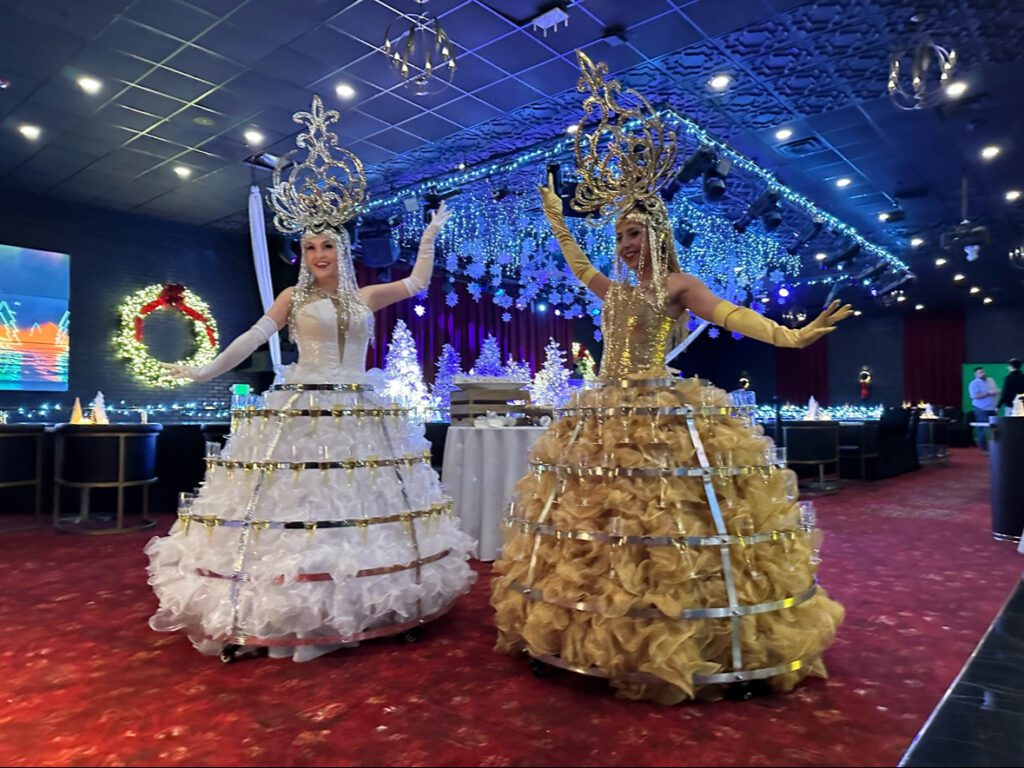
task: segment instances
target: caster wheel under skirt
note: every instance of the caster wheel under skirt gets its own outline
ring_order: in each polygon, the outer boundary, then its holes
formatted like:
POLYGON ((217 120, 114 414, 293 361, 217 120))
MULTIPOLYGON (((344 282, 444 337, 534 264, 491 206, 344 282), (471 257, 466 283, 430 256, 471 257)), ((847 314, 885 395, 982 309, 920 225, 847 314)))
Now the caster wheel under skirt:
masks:
POLYGON ((397 642, 410 644, 419 642, 423 637, 424 633, 422 627, 415 627, 399 634, 395 636, 397 642))
POLYGON ((550 677, 556 674, 560 671, 555 667, 532 657, 529 661, 529 667, 534 677, 542 679, 550 677))

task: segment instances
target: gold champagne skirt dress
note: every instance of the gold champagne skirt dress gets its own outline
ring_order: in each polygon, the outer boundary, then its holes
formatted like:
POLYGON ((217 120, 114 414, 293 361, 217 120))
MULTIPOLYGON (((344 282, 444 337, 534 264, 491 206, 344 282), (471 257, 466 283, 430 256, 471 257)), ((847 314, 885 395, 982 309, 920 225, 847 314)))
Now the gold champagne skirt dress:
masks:
POLYGON ((509 535, 495 569, 492 600, 498 629, 498 651, 527 654, 550 664, 610 679, 620 696, 669 704, 692 698, 717 698, 724 684, 763 679, 775 690, 789 690, 808 674, 827 676, 822 658, 845 612, 816 582, 820 535, 809 518, 801 519, 794 472, 775 465, 772 442, 751 422, 749 408, 732 406, 726 393, 699 380, 670 377, 658 361, 663 361, 671 323, 624 286, 614 286, 606 299, 604 318, 606 347, 601 386, 580 392, 533 449, 530 474, 519 481, 507 524, 509 535))

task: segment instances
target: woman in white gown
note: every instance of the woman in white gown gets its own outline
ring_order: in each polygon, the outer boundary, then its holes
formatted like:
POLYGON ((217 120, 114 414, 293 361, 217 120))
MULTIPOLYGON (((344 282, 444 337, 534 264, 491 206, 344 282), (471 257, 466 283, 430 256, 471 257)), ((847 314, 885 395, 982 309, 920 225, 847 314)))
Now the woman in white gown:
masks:
POLYGON ((402 634, 412 640, 419 625, 443 614, 476 578, 466 560, 474 542, 459 529, 450 502, 430 464, 422 426, 378 393, 381 384, 363 368, 367 346, 373 332, 373 312, 426 289, 433 266, 433 240, 448 215, 442 206, 425 230, 412 274, 404 280, 361 288, 356 284, 344 222, 354 215, 366 191, 360 160, 340 147, 328 126, 339 118, 314 96, 312 111, 294 116, 309 129, 297 138, 309 157, 282 181, 278 166, 271 191, 276 226, 285 233, 302 232, 302 262, 298 285, 282 292, 264 317, 201 370, 171 366, 177 376, 205 382, 232 369, 287 323, 300 351, 298 361, 266 395, 264 409, 236 416, 228 443, 219 457, 208 459, 207 477, 196 498, 184 502, 170 534, 148 542, 149 580, 161 604, 149 624, 157 631, 186 631, 196 648, 229 662, 242 652, 268 647, 270 655, 302 661, 368 638, 402 634))

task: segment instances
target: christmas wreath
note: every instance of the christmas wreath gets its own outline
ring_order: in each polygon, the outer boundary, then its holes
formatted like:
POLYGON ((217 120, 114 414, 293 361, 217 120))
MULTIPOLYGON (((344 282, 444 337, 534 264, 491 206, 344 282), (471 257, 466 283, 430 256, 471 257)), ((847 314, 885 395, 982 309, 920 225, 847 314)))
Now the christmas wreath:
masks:
POLYGON ((216 358, 219 343, 217 326, 208 305, 195 294, 179 283, 167 283, 162 285, 152 285, 135 292, 126 297, 119 307, 120 323, 115 342, 120 356, 127 358, 129 369, 134 376, 154 387, 171 388, 189 383, 188 380, 175 378, 167 373, 162 362, 151 356, 144 340, 144 319, 157 310, 167 309, 182 313, 192 321, 196 347, 192 355, 176 364, 199 368, 216 358))

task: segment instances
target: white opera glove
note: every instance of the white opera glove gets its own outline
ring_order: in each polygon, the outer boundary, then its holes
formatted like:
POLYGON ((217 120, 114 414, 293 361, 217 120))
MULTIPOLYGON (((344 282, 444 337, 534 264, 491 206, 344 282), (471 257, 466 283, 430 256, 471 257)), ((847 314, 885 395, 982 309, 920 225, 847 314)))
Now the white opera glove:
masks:
POLYGON ((278 330, 277 323, 268 315, 264 315, 248 330, 240 335, 211 362, 201 367, 186 366, 178 364, 162 363, 163 367, 171 377, 189 379, 198 382, 208 381, 233 369, 245 360, 259 347, 268 341, 278 330))
POLYGON ((437 210, 433 212, 431 220, 422 234, 416 261, 409 276, 402 280, 410 297, 425 291, 428 287, 433 269, 434 255, 434 242, 437 234, 450 217, 450 212, 442 200, 437 210))

